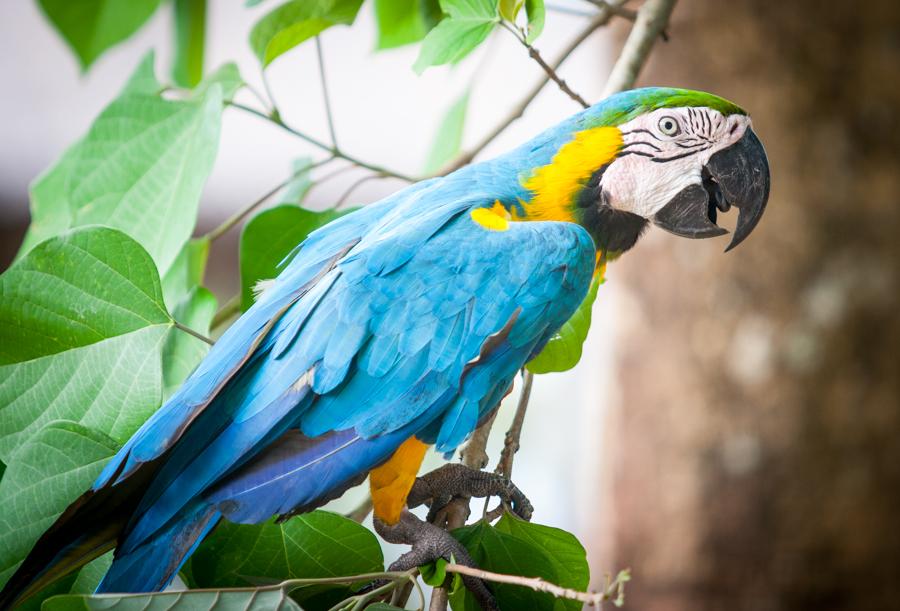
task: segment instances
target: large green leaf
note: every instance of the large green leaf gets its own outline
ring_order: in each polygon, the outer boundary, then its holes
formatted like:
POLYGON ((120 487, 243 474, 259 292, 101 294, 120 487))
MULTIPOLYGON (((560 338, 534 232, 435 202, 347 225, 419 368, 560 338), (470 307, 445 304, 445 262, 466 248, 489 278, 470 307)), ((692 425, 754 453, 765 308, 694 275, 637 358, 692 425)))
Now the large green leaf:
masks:
MULTIPOLYGON (((556 575, 555 583, 564 587, 584 592, 588 587, 590 580, 590 572, 584 548, 574 535, 566 531, 556 528, 524 521, 507 513, 497 522, 495 529, 499 532, 507 534, 521 541, 525 541, 544 551, 556 575)), ((577 611, 583 607, 580 602, 572 600, 558 600, 555 608, 577 611)))
POLYGON ((435 23, 430 22, 430 18, 436 7, 439 15, 440 11, 437 0, 375 0, 374 4, 378 35, 377 42, 377 49, 381 50, 394 48, 422 40, 428 31, 435 23))
POLYGON ((161 0, 38 0, 45 14, 76 54, 83 69, 87 69, 104 51, 127 38, 143 25, 155 11, 161 0))
POLYGON ((447 16, 430 31, 423 41, 420 53, 413 68, 419 73, 430 66, 458 62, 485 40, 500 19, 497 0, 441 0, 441 6, 447 16))
POLYGON ((599 286, 603 282, 599 274, 594 277, 587 295, 574 314, 549 341, 542 351, 526 365, 527 369, 535 374, 565 371, 571 369, 581 360, 583 344, 586 339, 591 323, 592 306, 596 298, 599 286))
POLYGON ((264 67, 268 65, 279 56, 330 27, 339 24, 351 25, 355 19, 363 0, 289 0, 266 15, 255 24, 250 35, 250 45, 264 67))
POLYGON ((253 587, 238 590, 218 591, 193 591, 167 592, 152 594, 119 594, 84 596, 58 596, 48 599, 42 607, 42 611, 96 611, 114 609, 118 611, 141 611, 154 610, 179 611, 302 611, 301 607, 291 599, 282 588, 257 589, 253 587))
POLYGON ((335 577, 383 571, 383 558, 380 546, 373 533, 354 521, 327 511, 317 511, 297 516, 279 525, 271 521, 257 525, 242 525, 223 522, 200 546, 192 558, 191 571, 193 582, 200 587, 231 587, 248 585, 248 580, 279 581, 295 578, 312 578, 335 577))
POLYGON ((309 233, 352 210, 313 212, 291 205, 280 205, 262 212, 249 221, 242 231, 239 248, 239 257, 241 280, 241 306, 244 311, 254 303, 254 288, 258 281, 275 278, 280 271, 279 265, 292 250, 306 238, 309 233))
POLYGON ((194 87, 201 81, 203 73, 205 35, 207 4, 206 0, 174 0, 175 28, 175 55, 173 65, 173 79, 179 85, 185 87, 194 87))
POLYGON ((118 230, 100 227, 81 228, 41 243, 0 276, 0 458, 6 462, 15 449, 48 421, 62 419, 75 421, 124 442, 161 402, 160 352, 172 321, 164 306, 161 286, 152 260, 139 244, 118 230))
POLYGON ((461 147, 470 92, 466 91, 447 111, 440 125, 425 165, 424 174, 429 175, 439 171, 459 154, 461 147))
MULTIPOLYGON (((558 575, 548 553, 532 542, 501 531, 484 522, 454 530, 452 534, 466 547, 475 562, 480 568, 494 572, 542 578, 553 583, 558 583, 558 575)), ((556 601, 552 595, 512 584, 490 584, 501 609, 528 609, 532 611, 554 610, 556 601)), ((465 588, 450 596, 453 611, 477 611, 480 607, 471 593, 465 588)))
POLYGON ((222 105, 222 87, 210 86, 202 97, 179 101, 164 100, 158 93, 161 88, 153 74, 153 57, 150 53, 142 62, 120 96, 100 114, 84 137, 64 154, 60 162, 42 175, 32 187, 32 222, 19 256, 41 241, 59 233, 62 229, 92 224, 104 224, 121 230, 133 237, 151 254, 161 273, 165 273, 193 230, 201 191, 212 166, 217 151, 222 105))
POLYGON ((43 427, 12 455, 7 473, 0 485, 0 585, 7 581, 38 538, 74 499, 88 488, 109 458, 116 452, 118 445, 114 439, 74 422, 54 421, 43 427))
POLYGON ((529 44, 534 42, 538 36, 542 33, 544 27, 545 17, 545 11, 544 0, 525 0, 525 6, 528 19, 526 40, 529 44))

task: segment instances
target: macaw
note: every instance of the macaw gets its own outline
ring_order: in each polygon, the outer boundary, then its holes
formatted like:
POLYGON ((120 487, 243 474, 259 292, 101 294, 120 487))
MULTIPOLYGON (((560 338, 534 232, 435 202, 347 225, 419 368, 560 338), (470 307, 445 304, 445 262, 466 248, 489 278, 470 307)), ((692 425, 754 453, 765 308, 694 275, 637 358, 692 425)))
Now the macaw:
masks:
POLYGON ((228 329, 182 386, 122 447, 91 486, 43 535, 0 594, 0 607, 8 606, 115 546, 114 560, 97 592, 147 592, 165 589, 190 554, 221 520, 251 524, 313 510, 369 477, 377 531, 386 539, 414 545, 398 562, 412 567, 441 555, 469 558, 448 534, 411 514, 406 508, 457 493, 501 496, 526 518, 531 508, 521 491, 501 477, 451 464, 418 479, 417 474, 427 447, 451 454, 499 404, 517 374, 575 312, 604 262, 630 249, 651 223, 679 236, 702 239, 728 233, 716 225, 716 215, 734 206, 740 211, 729 250, 745 239, 761 218, 770 192, 766 154, 744 109, 717 96, 684 89, 646 88, 619 93, 580 112, 506 154, 413 185, 335 221, 309 235, 258 301, 228 329))

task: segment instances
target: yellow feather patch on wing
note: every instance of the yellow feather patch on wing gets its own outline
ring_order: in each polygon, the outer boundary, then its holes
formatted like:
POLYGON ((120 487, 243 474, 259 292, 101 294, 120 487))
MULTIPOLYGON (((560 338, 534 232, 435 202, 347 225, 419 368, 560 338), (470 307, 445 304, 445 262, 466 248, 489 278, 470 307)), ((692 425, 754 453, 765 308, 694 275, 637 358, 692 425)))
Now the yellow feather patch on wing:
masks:
POLYGON ((506 231, 509 227, 509 221, 510 217, 509 213, 506 209, 499 201, 496 201, 491 208, 476 208, 470 212, 471 219, 484 228, 493 231, 506 231))
POLYGON ((414 437, 410 437, 395 452, 388 461, 371 471, 369 477, 371 494, 375 516, 388 524, 396 524, 399 520, 408 495, 414 483, 428 446, 414 437))
POLYGON ((615 158, 623 143, 621 131, 615 127, 598 127, 577 132, 572 140, 559 148, 549 165, 539 167, 522 185, 533 193, 532 199, 524 204, 525 216, 520 220, 548 220, 574 222, 575 199, 579 191, 595 171, 615 158))

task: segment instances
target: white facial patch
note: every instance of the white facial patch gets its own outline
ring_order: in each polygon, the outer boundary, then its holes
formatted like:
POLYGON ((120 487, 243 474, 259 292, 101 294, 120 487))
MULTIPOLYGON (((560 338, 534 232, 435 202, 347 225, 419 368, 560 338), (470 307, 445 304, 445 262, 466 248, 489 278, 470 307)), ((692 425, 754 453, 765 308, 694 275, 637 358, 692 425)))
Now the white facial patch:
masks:
POLYGON ((649 219, 681 191, 690 185, 702 183, 701 171, 712 155, 738 141, 750 125, 749 117, 742 115, 724 116, 718 111, 705 107, 684 107, 671 109, 660 109, 636 118, 619 126, 623 136, 623 148, 619 156, 605 171, 601 180, 604 193, 613 208, 630 212, 649 219))

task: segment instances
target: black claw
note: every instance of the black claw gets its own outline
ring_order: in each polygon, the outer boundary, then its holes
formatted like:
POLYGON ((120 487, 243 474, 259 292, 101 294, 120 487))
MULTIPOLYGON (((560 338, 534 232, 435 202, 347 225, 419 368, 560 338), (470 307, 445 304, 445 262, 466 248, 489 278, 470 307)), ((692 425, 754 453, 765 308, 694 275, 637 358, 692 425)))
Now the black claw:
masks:
MULTIPOLYGON (((432 524, 423 521, 408 511, 404 510, 398 523, 389 525, 376 518, 374 522, 375 531, 386 541, 391 543, 412 545, 412 549, 389 566, 390 571, 405 571, 434 561, 440 558, 449 560, 453 558, 456 563, 472 567, 476 565, 466 549, 446 531, 432 524)), ((463 583, 474 595, 482 608, 491 611, 499 611, 496 601, 488 587, 482 580, 468 576, 462 576, 463 583)))
POLYGON ((522 491, 506 477, 489 472, 472 469, 462 464, 452 463, 443 466, 417 479, 407 501, 408 507, 415 507, 422 504, 429 504, 429 522, 456 496, 462 496, 483 498, 497 495, 517 516, 529 521, 533 512, 533 507, 522 491))

